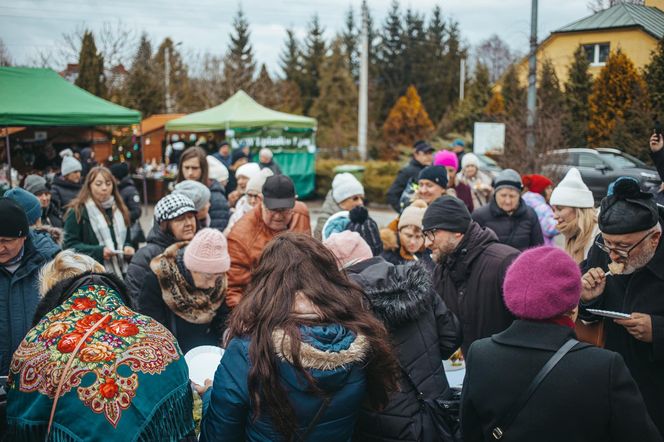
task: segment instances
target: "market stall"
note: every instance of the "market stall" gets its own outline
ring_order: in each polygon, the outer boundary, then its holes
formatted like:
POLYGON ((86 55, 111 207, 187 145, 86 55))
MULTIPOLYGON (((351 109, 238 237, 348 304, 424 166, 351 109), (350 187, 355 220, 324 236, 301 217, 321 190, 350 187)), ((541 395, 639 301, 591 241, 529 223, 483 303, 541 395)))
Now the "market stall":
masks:
MULTIPOLYGON (((19 126, 30 127, 48 127, 71 126, 87 127, 104 126, 126 126, 140 123, 141 117, 140 112, 120 106, 100 98, 72 84, 50 69, 32 68, 0 67, 0 127, 6 128, 19 126)), ((7 156, 5 160, 7 164, 11 165, 11 150, 9 133, 6 129, 4 142, 7 156)))
POLYGON ((170 132, 207 132, 224 131, 227 140, 234 149, 245 144, 256 157, 262 147, 269 147, 274 153, 274 160, 285 174, 293 180, 299 197, 303 198, 313 194, 315 186, 315 135, 317 123, 314 118, 284 113, 267 108, 259 104, 243 91, 239 91, 223 103, 213 108, 170 121, 166 123, 166 130, 170 132))

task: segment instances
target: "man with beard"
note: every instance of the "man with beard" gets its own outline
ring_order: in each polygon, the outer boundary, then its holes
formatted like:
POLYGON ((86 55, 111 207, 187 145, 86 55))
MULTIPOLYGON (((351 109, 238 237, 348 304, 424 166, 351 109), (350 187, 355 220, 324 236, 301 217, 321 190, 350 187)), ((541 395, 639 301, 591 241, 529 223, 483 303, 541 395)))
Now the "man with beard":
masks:
POLYGON ((462 325, 463 333, 462 352, 466 354, 469 347, 475 340, 493 335, 506 329, 512 322, 514 318, 504 305, 502 293, 502 287, 506 270, 519 253, 517 249, 500 242, 494 232, 472 220, 469 212, 464 202, 452 196, 444 195, 435 200, 426 210, 423 220, 423 231, 425 239, 425 246, 432 251, 432 258, 436 264, 434 275, 434 283, 438 292, 450 310, 457 315, 462 325))
POLYGON ((650 193, 642 192, 637 181, 632 178, 622 177, 615 182, 612 192, 602 201, 598 222, 601 233, 589 253, 586 262, 582 264, 585 273, 582 278, 583 288, 581 296, 581 318, 585 320, 603 319, 588 313, 588 308, 616 311, 631 314, 629 319, 604 319, 604 327, 606 334, 605 348, 620 353, 625 361, 640 389, 651 417, 659 429, 660 433, 664 434, 664 243, 661 239, 664 216, 664 208, 655 204, 650 193))

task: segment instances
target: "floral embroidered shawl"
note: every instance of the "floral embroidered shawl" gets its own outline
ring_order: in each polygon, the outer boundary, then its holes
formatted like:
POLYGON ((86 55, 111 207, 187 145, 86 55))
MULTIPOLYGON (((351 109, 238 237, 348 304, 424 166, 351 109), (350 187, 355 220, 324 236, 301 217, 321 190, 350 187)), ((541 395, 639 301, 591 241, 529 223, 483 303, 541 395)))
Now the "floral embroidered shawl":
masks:
POLYGON ((9 440, 44 440, 54 399, 63 370, 76 346, 86 332, 106 315, 110 314, 84 343, 78 352, 63 384, 49 439, 59 441, 91 441, 180 440, 193 430, 192 403, 187 366, 174 338, 169 331, 152 318, 138 314, 125 306, 115 290, 105 285, 87 284, 76 289, 70 298, 47 314, 26 336, 15 353, 10 366, 7 416, 9 428, 9 440))

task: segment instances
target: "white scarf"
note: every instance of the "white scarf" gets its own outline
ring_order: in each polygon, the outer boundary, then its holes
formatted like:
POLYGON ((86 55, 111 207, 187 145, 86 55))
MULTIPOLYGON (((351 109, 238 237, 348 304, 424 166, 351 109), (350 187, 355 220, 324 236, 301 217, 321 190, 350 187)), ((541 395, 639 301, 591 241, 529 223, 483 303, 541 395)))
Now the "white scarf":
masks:
MULTIPOLYGON (((111 202, 113 217, 112 222, 116 243, 114 243, 106 218, 92 199, 88 199, 85 204, 92 229, 100 245, 113 250, 123 250, 127 232, 127 228, 121 212, 114 203, 113 197, 111 197, 111 202)), ((126 264, 122 255, 113 255, 110 260, 104 260, 104 266, 107 272, 111 272, 121 278, 126 270, 126 264)), ((104 205, 109 205, 109 201, 106 201, 104 205)))

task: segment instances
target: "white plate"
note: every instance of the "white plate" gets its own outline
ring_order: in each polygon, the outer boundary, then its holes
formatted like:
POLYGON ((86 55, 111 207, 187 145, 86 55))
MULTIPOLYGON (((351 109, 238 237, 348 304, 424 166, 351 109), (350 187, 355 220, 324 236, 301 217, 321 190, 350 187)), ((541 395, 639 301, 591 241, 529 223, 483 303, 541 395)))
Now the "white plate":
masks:
POLYGON ((445 372, 457 371, 460 370, 465 369, 465 362, 464 360, 458 361, 457 360, 455 365, 453 365, 452 361, 448 360, 444 360, 443 363, 445 372))
POLYGON ((200 385, 204 385, 206 379, 213 380, 215 372, 224 354, 224 349, 219 347, 206 345, 193 348, 185 354, 185 358, 189 371, 189 379, 194 382, 200 385))
POLYGON ((631 319, 631 315, 626 313, 596 309, 588 308, 585 310, 595 315, 600 316, 616 319, 631 319))

